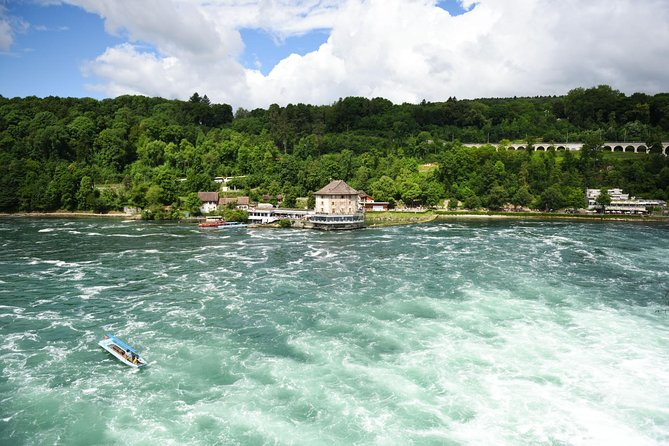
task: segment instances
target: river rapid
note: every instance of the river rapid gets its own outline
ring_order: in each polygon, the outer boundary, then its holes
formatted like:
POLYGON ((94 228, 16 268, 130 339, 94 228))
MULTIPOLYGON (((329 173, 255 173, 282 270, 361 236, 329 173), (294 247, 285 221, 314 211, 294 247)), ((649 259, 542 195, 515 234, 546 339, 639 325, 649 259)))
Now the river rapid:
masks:
POLYGON ((191 225, 95 219, 0 218, 0 444, 176 445, 669 445, 669 225, 640 223, 507 221, 437 223, 333 233, 284 229, 200 229, 191 225), (127 368, 96 344, 106 332, 112 332, 138 349, 151 365, 140 372, 127 368))

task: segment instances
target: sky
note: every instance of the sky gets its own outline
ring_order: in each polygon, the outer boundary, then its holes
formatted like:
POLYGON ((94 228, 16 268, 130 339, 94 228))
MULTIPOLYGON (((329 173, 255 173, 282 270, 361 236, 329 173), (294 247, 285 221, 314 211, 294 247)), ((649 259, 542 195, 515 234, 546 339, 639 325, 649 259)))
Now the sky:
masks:
POLYGON ((669 92, 669 0, 218 0, 0 0, 0 96, 57 96, 107 98, 130 93, 187 100, 195 91, 213 101, 247 109, 292 103, 330 104, 346 96, 383 97, 395 102, 443 101, 451 97, 464 98, 562 95, 574 88, 607 84, 627 94, 669 92))

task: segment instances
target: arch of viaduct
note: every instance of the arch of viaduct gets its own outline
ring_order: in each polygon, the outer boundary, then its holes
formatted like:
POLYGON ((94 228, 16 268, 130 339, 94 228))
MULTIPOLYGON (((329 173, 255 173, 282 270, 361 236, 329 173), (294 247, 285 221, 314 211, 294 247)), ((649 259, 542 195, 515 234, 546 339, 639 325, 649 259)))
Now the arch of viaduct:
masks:
MULTIPOLYGON (((613 152, 650 153, 646 143, 636 142, 606 142, 602 144, 602 150, 613 152)), ((547 151, 552 148, 557 151, 580 151, 582 147, 582 142, 574 142, 572 143, 536 143, 532 146, 534 151, 547 151)), ((524 143, 517 143, 506 146, 508 150, 525 150, 528 144, 524 143)), ((661 153, 666 156, 669 155, 669 142, 661 142, 661 153)), ((464 146, 473 147, 480 147, 488 144, 464 144, 464 146)), ((498 148, 500 144, 490 144, 498 148)))

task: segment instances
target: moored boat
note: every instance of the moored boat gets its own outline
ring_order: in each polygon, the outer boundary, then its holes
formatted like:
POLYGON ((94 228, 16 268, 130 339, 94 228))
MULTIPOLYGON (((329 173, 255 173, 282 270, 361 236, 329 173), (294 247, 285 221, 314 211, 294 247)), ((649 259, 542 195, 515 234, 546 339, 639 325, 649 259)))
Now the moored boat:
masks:
POLYGON ((212 227, 218 227, 229 223, 224 220, 220 219, 208 219, 203 222, 198 224, 199 227, 207 228, 212 227))
POLYGON ((100 346, 114 356, 124 364, 137 369, 144 367, 149 364, 136 350, 118 338, 111 334, 107 334, 99 343, 100 346))
POLYGON ((226 222, 225 224, 221 225, 218 226, 219 229, 227 229, 245 227, 249 225, 240 222, 232 221, 230 222, 226 222))
POLYGON ((206 228, 222 228, 243 227, 248 225, 240 222, 234 221, 228 221, 220 219, 208 219, 203 222, 198 224, 199 227, 206 228))

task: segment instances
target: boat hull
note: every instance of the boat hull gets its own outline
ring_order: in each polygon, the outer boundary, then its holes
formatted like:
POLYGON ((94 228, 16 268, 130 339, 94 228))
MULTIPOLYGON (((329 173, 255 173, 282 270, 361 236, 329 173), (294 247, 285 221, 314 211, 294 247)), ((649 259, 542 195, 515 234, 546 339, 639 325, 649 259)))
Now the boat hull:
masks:
POLYGON ((246 224, 229 222, 221 226, 220 224, 218 227, 220 229, 226 229, 241 228, 249 226, 246 224))
POLYGON ((214 222, 206 222, 198 224, 198 227, 203 228, 214 228, 225 229, 243 227, 248 226, 245 224, 237 222, 219 221, 214 222))
POLYGON ((126 365, 132 368, 139 369, 148 365, 147 361, 132 348, 117 338, 112 335, 108 335, 99 342, 99 346, 111 354, 121 362, 126 365), (133 357, 137 359, 133 362, 133 357))

